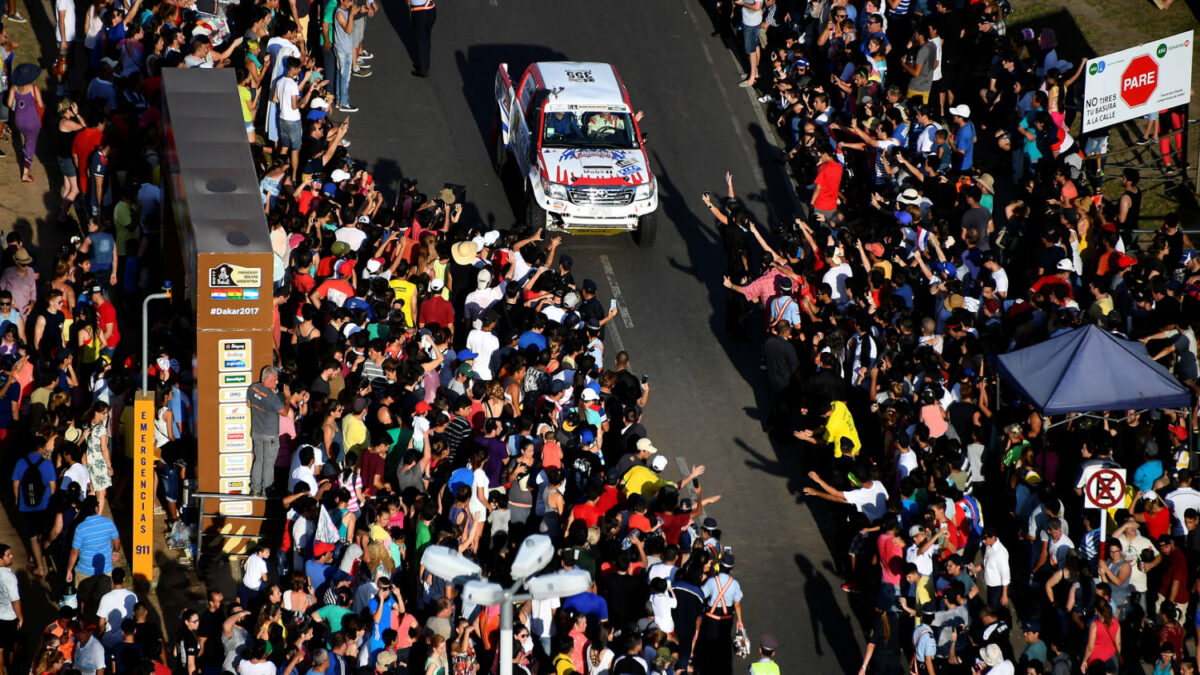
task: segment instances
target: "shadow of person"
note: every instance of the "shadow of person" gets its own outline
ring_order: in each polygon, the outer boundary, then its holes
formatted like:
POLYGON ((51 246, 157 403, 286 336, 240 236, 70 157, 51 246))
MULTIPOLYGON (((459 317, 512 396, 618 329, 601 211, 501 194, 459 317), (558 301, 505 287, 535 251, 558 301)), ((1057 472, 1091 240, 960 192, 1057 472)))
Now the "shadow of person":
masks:
POLYGON ((812 635, 812 644, 817 655, 824 655, 821 638, 823 636, 841 667, 841 672, 855 672, 861 664, 862 655, 857 642, 850 617, 840 613, 833 590, 833 586, 805 555, 797 553, 793 559, 805 579, 804 592, 805 601, 808 605, 812 635))

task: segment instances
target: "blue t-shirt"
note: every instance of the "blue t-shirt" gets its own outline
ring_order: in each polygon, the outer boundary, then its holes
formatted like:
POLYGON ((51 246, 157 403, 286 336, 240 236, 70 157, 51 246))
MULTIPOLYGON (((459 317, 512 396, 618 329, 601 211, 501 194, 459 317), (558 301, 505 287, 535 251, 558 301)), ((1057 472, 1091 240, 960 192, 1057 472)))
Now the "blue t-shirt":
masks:
POLYGON ((562 609, 576 611, 588 617, 589 621, 606 621, 608 617, 607 603, 604 598, 594 593, 584 592, 565 598, 562 602, 562 609))
POLYGON ((531 345, 535 346, 538 351, 544 351, 549 346, 546 338, 543 334, 532 331, 527 331, 520 336, 518 343, 518 348, 524 351, 531 345))
MULTIPOLYGON (((372 653, 382 649, 386 646, 383 641, 382 636, 383 632, 392 627, 391 622, 392 611, 395 601, 393 597, 389 596, 385 602, 378 623, 374 623, 369 643, 369 648, 372 653)), ((375 611, 379 606, 379 602, 378 598, 372 598, 369 605, 369 609, 373 617, 375 611)))
POLYGON ((453 472, 448 481, 447 487, 452 496, 456 492, 458 487, 462 485, 472 486, 474 479, 473 471, 470 468, 464 467, 453 472))
POLYGON ((959 169, 965 171, 973 167, 973 152, 976 134, 975 128, 971 122, 967 121, 955 131, 955 144, 957 149, 963 153, 959 169))
POLYGON ((1162 461, 1154 459, 1146 462, 1140 466, 1135 470, 1131 481, 1133 485, 1143 492, 1152 490, 1154 482, 1164 474, 1162 461))
POLYGON ((43 458, 39 453, 33 452, 28 455, 17 460, 12 475, 12 481, 19 483, 23 480, 26 472, 30 466, 37 464, 37 468, 41 475, 43 483, 46 487, 39 504, 31 507, 26 504, 23 495, 17 499, 18 511, 23 512, 33 512, 45 510, 48 506, 51 495, 50 485, 54 483, 56 476, 52 462, 43 458))
POLYGON ((83 520, 76 528, 71 547, 79 550, 79 556, 75 571, 81 574, 92 575, 103 573, 110 574, 113 568, 113 557, 112 540, 120 538, 113 520, 101 515, 92 515, 83 520))
POLYGON ((91 255, 92 271, 111 271, 112 267, 112 260, 115 247, 115 240, 112 235, 106 232, 97 231, 89 234, 88 238, 91 242, 91 247, 90 251, 91 255))

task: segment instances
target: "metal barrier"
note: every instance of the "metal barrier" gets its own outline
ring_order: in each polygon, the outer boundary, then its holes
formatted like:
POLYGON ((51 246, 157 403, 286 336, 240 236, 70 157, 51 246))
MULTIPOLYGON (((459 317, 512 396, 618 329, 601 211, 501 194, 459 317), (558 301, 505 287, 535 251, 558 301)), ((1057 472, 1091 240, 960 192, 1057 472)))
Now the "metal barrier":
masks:
MULTIPOLYGON (((198 512, 196 542, 196 553, 197 563, 206 553, 204 548, 205 536, 204 524, 206 519, 227 518, 246 521, 256 521, 265 522, 273 519, 265 516, 226 516, 219 514, 208 513, 206 507, 210 500, 230 499, 231 495, 222 493, 200 492, 194 492, 189 496, 198 501, 198 512)), ((260 541, 264 539, 264 535, 258 534, 230 534, 218 532, 207 538, 211 540, 228 540, 232 539, 260 541)), ((270 498, 247 495, 236 495, 239 500, 269 502, 274 500, 270 498)), ((222 553, 226 558, 237 558, 246 557, 248 553, 222 553)))

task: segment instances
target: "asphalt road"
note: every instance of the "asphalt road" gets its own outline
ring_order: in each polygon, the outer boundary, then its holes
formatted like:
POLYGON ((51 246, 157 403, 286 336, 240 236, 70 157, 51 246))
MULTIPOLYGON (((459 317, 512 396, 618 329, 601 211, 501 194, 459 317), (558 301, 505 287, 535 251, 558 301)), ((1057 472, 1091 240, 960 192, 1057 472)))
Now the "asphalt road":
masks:
POLYGON ((617 65, 635 106, 647 114, 642 124, 660 191, 659 235, 654 249, 638 249, 628 237, 570 237, 563 243, 576 260, 576 277, 596 279, 602 303, 617 295, 622 311, 610 325, 608 356, 623 347, 630 352, 634 371, 648 373, 653 387, 645 423, 661 452, 708 466, 704 491, 725 497, 709 509, 736 555, 747 627, 753 640, 769 632, 781 641, 780 661, 786 669, 803 663, 822 673, 858 672, 862 639, 809 507, 796 498, 803 472, 798 445, 774 446, 760 428, 757 401, 763 389, 757 340, 737 343, 724 337, 722 256, 715 226, 699 199, 702 190, 723 191, 726 170, 762 225, 791 214, 791 200, 750 95, 736 85, 741 78, 734 59, 718 38, 710 37, 711 22, 695 0, 619 3, 550 2, 543 0, 448 0, 438 7, 430 80, 411 77, 410 34, 404 2, 394 0, 367 25, 365 46, 376 55, 372 78, 351 80, 351 100, 362 110, 351 117, 351 155, 366 161, 384 186, 393 188, 401 176, 414 176, 428 194, 448 181, 467 185, 466 216, 502 228, 514 225, 513 201, 490 168, 489 151, 494 118, 493 81, 498 64, 506 61, 515 80, 532 61, 565 59, 604 61, 617 65))

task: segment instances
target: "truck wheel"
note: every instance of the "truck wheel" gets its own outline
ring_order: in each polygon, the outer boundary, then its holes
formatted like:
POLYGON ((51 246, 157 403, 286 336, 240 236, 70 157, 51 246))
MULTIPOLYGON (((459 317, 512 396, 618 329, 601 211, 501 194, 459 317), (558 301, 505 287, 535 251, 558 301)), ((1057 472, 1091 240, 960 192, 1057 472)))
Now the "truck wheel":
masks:
POLYGON ((508 159, 508 152, 504 143, 504 139, 499 118, 497 117, 495 124, 494 135, 494 144, 492 156, 493 163, 493 167, 497 175, 502 175, 508 159))
POLYGON ((639 218, 637 229, 632 234, 635 243, 642 248, 648 248, 653 246, 657 235, 657 212, 653 212, 639 218))
POLYGON ((539 229, 545 229, 548 222, 548 215, 545 209, 540 206, 531 192, 527 192, 526 197, 526 224, 535 231, 539 229))

